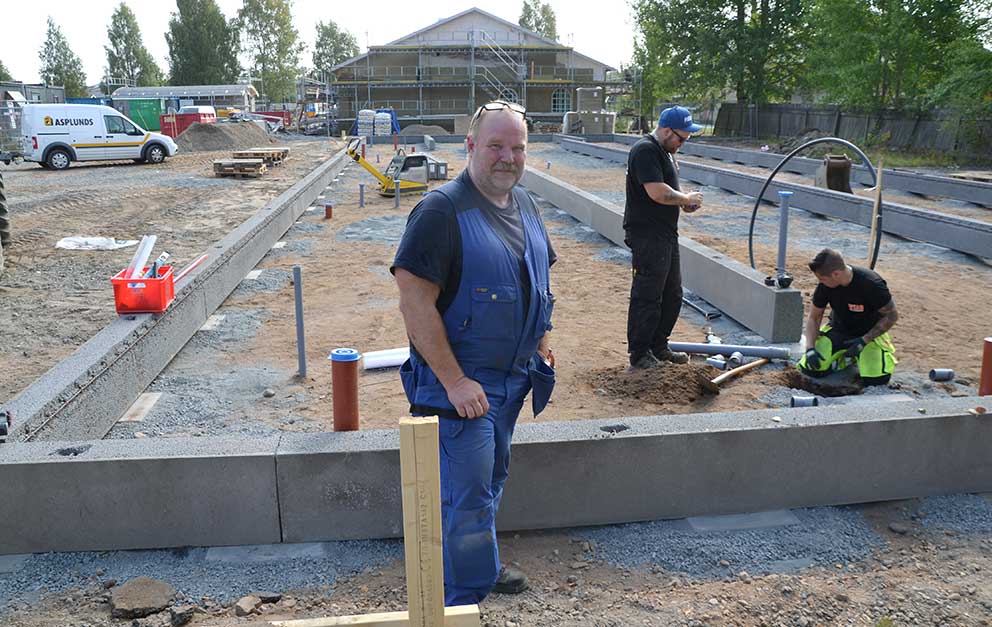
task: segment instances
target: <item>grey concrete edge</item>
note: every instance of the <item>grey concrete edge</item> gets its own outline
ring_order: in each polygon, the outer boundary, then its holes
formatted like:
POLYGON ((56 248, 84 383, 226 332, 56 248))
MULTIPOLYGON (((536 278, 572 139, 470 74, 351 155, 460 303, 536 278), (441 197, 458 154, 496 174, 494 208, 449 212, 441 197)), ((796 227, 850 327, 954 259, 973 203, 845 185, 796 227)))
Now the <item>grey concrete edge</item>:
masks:
MULTIPOLYGON (((781 289, 766 286, 761 273, 683 235, 680 239, 680 247, 683 281, 686 287, 718 308, 726 314, 772 343, 798 341, 802 331, 803 305, 801 292, 793 288, 781 289)), ((557 206, 619 246, 625 246, 622 223, 623 213, 621 208, 536 169, 527 167, 521 182, 523 186, 557 206)))
MULTIPOLYGON (((986 206, 992 205, 992 184, 897 169, 885 168, 883 179, 883 190, 892 189, 928 196, 959 200, 986 206)), ((681 149, 682 154, 772 169, 780 164, 785 154, 737 148, 709 143, 704 139, 685 144, 681 149)), ((783 171, 812 176, 822 164, 821 160, 795 156, 784 166, 783 171)), ((852 180, 865 186, 873 186, 876 182, 864 165, 852 165, 852 180)), ((616 134, 611 139, 586 141, 611 141, 617 143, 634 144, 641 136, 616 134)))
MULTIPOLYGON (((517 425, 513 446, 513 464, 498 520, 500 530, 567 527, 875 501, 964 492, 992 491, 992 417, 971 412, 992 400, 989 396, 934 400, 683 415, 631 417, 517 425)), ((325 541, 393 537, 401 535, 401 500, 397 430, 285 435, 263 438, 172 438, 65 443, 45 442, 4 444, 0 471, 7 480, 8 500, 18 504, 0 519, 0 553, 325 541)))
MULTIPOLYGON (((992 224, 980 221, 884 201, 882 228, 884 232, 914 240, 928 243, 979 257, 987 257, 992 249, 992 224)), ((774 181, 765 192, 764 200, 777 201, 777 190, 788 190, 794 193, 790 206, 818 214, 825 215, 865 226, 869 224, 873 203, 871 199, 800 184, 774 181)), ((680 175, 684 179, 754 197, 760 189, 765 177, 684 161, 680 162, 680 175)), ((626 163, 628 150, 559 138, 559 144, 567 150, 619 163, 626 163)))
POLYGON ((103 437, 134 400, 160 372, 220 304, 330 182, 350 162, 342 150, 317 166, 301 180, 271 201, 206 251, 211 257, 176 286, 176 300, 162 315, 144 314, 117 317, 72 354, 54 366, 4 406, 13 413, 14 423, 10 439, 84 440, 103 437))

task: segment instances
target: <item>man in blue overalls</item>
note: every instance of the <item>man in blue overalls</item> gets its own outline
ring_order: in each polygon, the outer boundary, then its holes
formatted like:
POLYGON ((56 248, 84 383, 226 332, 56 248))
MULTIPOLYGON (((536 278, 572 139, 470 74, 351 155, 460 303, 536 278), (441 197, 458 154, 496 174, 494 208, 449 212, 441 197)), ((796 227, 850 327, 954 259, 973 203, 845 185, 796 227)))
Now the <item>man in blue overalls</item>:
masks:
POLYGON ((539 212, 528 195, 516 185, 525 170, 527 135, 523 106, 497 101, 481 106, 471 120, 467 142, 469 165, 457 178, 428 194, 412 211, 392 268, 400 293, 400 308, 411 343, 411 358, 401 367, 400 376, 414 415, 439 416, 440 460, 445 592, 445 605, 476 604, 492 592, 516 593, 528 588, 524 574, 501 566, 496 541, 495 519, 508 473, 512 432, 526 396, 531 392, 535 416, 548 402, 555 381, 548 335, 554 300, 549 287, 549 268, 556 258, 539 212))

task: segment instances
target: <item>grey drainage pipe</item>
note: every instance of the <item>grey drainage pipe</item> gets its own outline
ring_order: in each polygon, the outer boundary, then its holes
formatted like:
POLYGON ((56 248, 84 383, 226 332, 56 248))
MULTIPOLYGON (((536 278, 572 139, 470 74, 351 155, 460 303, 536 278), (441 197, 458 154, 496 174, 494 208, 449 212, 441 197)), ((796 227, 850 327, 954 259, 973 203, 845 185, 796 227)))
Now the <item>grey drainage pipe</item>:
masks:
POLYGON ((761 357, 771 359, 780 359, 787 360, 792 357, 788 348, 759 346, 678 342, 669 342, 669 349, 675 351, 699 354, 731 356, 734 352, 740 352, 743 356, 761 357))

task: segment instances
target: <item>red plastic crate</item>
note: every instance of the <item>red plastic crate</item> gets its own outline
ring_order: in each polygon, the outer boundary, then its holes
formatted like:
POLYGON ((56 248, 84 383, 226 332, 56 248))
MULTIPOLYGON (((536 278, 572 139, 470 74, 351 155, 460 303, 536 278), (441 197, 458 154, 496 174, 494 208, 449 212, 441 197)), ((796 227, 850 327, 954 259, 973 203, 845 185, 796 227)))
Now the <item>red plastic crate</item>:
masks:
MULTIPOLYGON (((173 270, 171 266, 161 266, 157 278, 136 278, 125 279, 126 268, 110 279, 114 290, 114 296, 116 311, 120 314, 147 313, 162 313, 174 299, 174 289, 173 270)), ((149 268, 144 267, 142 273, 147 272, 149 268)))

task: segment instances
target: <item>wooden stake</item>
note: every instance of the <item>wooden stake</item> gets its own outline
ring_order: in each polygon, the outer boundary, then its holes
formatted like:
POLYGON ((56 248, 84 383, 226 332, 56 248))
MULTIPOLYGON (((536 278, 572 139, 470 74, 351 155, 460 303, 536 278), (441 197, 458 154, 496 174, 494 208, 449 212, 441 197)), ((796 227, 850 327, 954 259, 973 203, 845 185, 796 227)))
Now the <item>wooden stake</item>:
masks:
POLYGON ((438 419, 433 418, 406 418, 400 420, 401 468, 405 552, 408 599, 409 625, 417 627, 444 627, 443 565, 440 502, 438 419))
POLYGON ((870 234, 867 261, 870 266, 874 252, 877 230, 878 218, 881 206, 883 166, 883 159, 880 158, 876 174, 877 174, 874 203, 870 226, 870 234))

